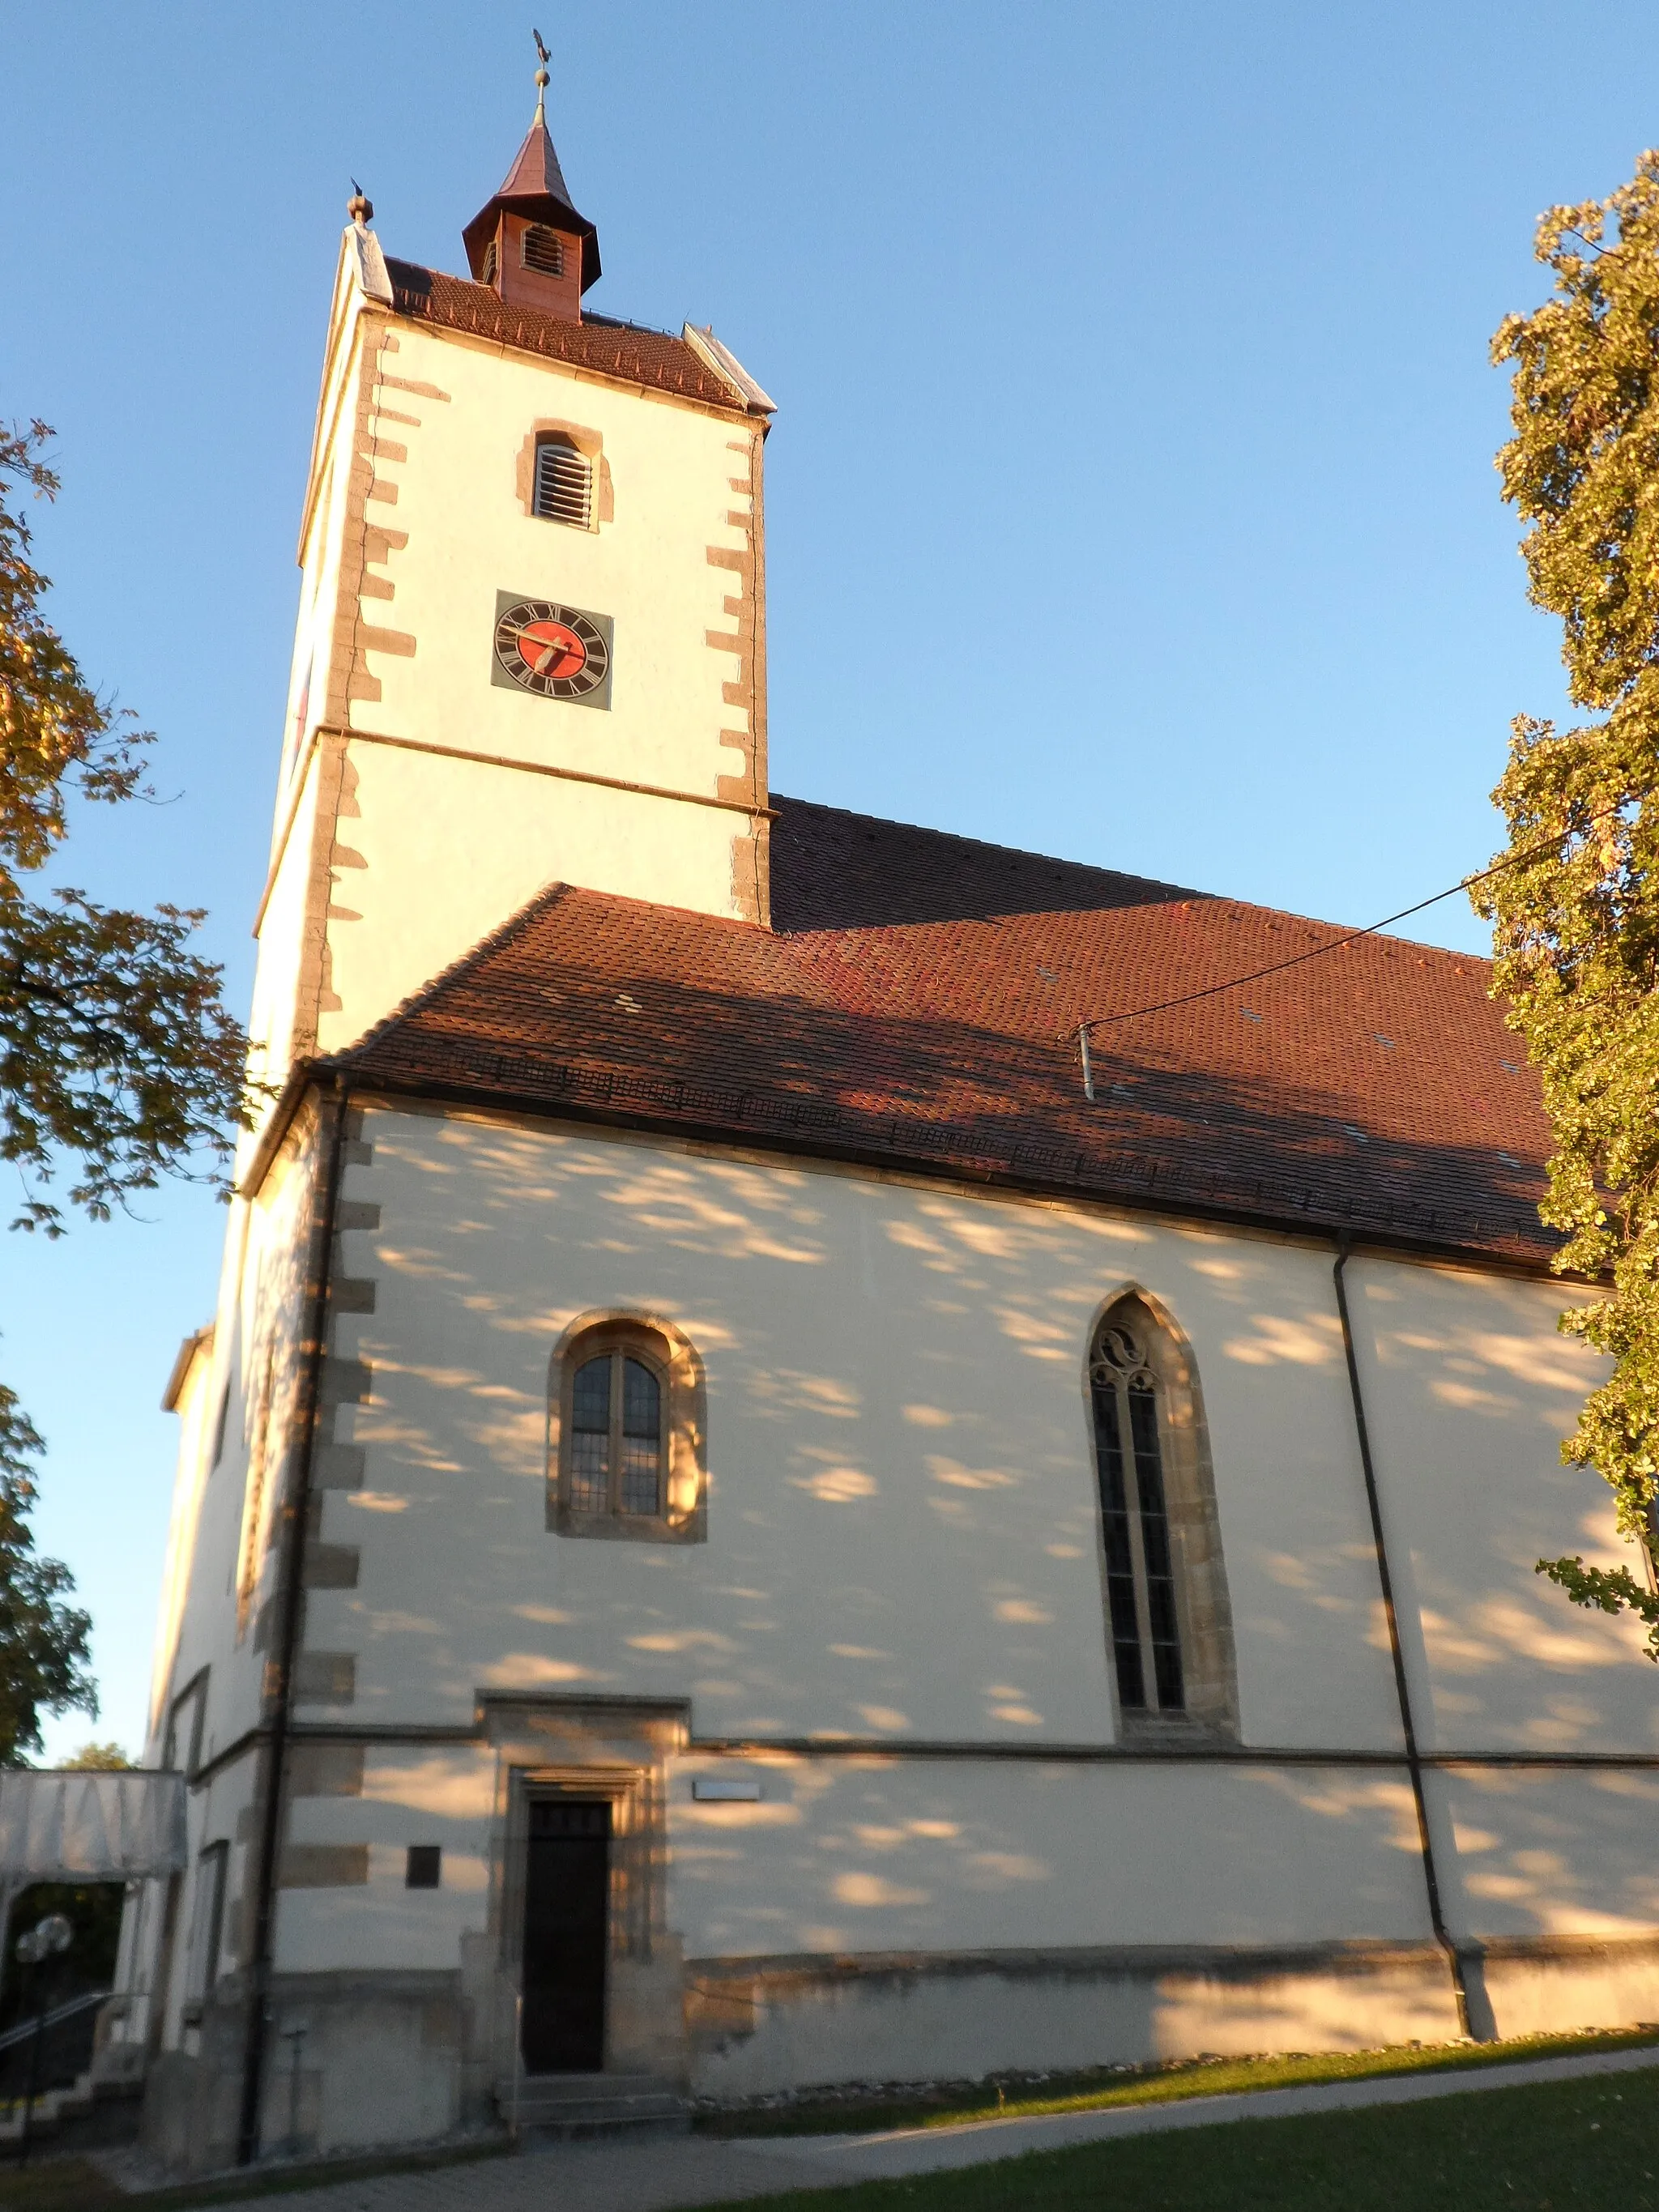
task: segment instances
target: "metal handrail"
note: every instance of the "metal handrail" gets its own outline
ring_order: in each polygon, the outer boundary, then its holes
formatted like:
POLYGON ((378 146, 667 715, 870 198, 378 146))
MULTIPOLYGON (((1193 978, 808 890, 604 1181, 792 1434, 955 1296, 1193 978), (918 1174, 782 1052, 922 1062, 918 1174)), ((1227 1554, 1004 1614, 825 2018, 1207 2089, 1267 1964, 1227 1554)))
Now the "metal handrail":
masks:
POLYGON ((49 2010, 39 2023, 33 2016, 21 2025, 0 2035, 0 2052, 17 2045, 36 2033, 37 2024, 48 2029, 82 2010, 107 2000, 112 1992, 106 1989, 82 1994, 49 2010))

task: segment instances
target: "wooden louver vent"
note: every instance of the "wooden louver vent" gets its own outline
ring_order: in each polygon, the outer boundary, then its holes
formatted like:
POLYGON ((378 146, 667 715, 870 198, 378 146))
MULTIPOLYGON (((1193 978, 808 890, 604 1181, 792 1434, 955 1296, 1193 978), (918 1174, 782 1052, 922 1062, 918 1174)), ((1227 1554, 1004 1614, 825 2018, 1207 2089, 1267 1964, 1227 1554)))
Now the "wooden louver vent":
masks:
POLYGON ((480 270, 479 281, 486 284, 493 284, 496 278, 498 262, 498 252, 496 240, 491 240, 486 247, 480 270))
POLYGON ((554 277, 562 277, 565 272, 564 242, 558 234, 544 225, 531 224, 522 232, 520 251, 522 266, 554 277))
POLYGON ((568 444, 549 441, 537 447, 533 509, 537 515, 584 528, 591 526, 592 470, 591 461, 568 444))

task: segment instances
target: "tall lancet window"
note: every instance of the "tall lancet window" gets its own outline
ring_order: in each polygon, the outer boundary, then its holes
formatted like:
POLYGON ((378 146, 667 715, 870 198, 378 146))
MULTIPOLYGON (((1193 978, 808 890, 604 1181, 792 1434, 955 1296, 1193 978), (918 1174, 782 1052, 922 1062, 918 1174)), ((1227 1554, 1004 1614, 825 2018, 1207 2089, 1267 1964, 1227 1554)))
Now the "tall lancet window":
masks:
POLYGON ((1097 1460, 1103 1527, 1109 1603, 1120 1702, 1125 1711, 1184 1710, 1184 1688, 1175 1575, 1159 1431, 1157 1387, 1142 1345, 1130 1328, 1115 1322, 1103 1326, 1097 1337, 1091 1370, 1097 1460))
POLYGON ((1130 1729, 1163 1722, 1234 1732, 1237 1705, 1231 1626, 1212 1481, 1194 1369, 1186 1350, 1139 1296, 1118 1299, 1102 1317, 1089 1346, 1088 1389, 1100 1511, 1107 1614, 1120 1712, 1130 1729))

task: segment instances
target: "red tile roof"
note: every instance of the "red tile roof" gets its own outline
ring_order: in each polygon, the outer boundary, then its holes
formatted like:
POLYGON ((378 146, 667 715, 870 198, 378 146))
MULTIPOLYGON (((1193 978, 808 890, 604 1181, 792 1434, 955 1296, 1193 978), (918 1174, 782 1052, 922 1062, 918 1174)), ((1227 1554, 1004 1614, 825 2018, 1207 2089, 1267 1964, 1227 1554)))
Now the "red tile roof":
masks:
POLYGON ((1097 1103, 1085 1102, 1073 1032, 1079 1021, 1200 989, 1340 938, 1338 927, 1223 898, 796 801, 774 800, 773 929, 556 885, 333 1064, 362 1079, 404 1089, 1112 1200, 1539 1262, 1552 1249, 1535 1212, 1548 1137, 1535 1083, 1488 994, 1486 962, 1389 938, 1365 938, 1278 975, 1093 1033, 1097 1103))
POLYGON ((580 321, 552 316, 521 305, 507 305, 488 286, 387 257, 395 313, 440 326, 469 332, 640 385, 675 393, 740 414, 747 411, 744 399, 708 367, 683 338, 585 313, 580 321))

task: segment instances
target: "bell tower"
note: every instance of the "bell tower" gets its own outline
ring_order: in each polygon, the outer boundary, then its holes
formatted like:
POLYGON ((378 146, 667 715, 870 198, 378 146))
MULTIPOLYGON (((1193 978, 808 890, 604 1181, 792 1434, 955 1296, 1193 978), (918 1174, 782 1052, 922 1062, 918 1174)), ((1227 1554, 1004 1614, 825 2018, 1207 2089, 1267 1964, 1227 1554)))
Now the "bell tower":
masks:
POLYGON ((252 1019, 258 1073, 276 1081, 295 1060, 346 1047, 551 885, 561 882, 768 925, 763 451, 774 404, 709 329, 659 331, 595 313, 583 301, 601 274, 597 229, 574 206, 545 121, 546 55, 539 42, 536 115, 503 182, 464 231, 470 281, 386 255, 359 192, 341 246, 300 536, 301 599, 270 868, 256 927, 261 950, 252 1019))
POLYGON ((547 126, 544 105, 549 54, 538 33, 538 101, 533 122, 501 187, 462 233, 472 277, 492 287, 507 304, 528 306, 565 319, 580 319, 581 298, 602 274, 596 227, 574 210, 547 126))

